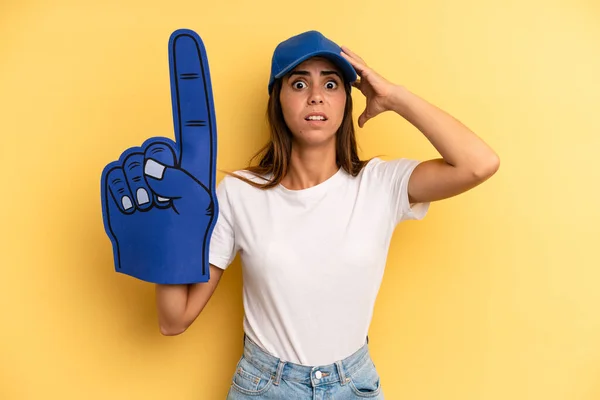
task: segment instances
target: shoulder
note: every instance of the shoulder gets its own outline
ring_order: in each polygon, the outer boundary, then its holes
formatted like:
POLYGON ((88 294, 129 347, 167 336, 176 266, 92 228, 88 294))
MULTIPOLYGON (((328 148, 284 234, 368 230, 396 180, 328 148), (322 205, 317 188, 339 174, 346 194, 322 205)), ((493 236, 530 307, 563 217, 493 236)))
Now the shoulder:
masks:
POLYGON ((364 166, 362 173, 369 178, 376 179, 389 179, 408 174, 420 163, 418 160, 403 158, 398 158, 390 160, 385 160, 379 157, 374 157, 364 166))
POLYGON ((379 157, 373 157, 373 158, 369 160, 367 164, 364 166, 363 171, 368 172, 372 171, 379 167, 381 165, 386 162, 386 161, 379 157))
POLYGON ((218 185, 218 191, 226 191, 230 193, 238 192, 248 190, 260 190, 243 180, 246 179, 252 182, 261 184, 267 182, 267 177, 259 176, 249 171, 245 170, 238 170, 231 172, 231 174, 225 174, 225 175, 218 185))

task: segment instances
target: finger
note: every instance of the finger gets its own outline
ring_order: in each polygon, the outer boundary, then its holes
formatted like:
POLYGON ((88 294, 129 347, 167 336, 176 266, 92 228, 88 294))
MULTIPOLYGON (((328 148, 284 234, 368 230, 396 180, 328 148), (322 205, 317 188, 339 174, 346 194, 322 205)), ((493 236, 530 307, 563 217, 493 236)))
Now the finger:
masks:
POLYGON ((148 159, 145 164, 144 168, 144 172, 153 191, 163 197, 171 199, 178 199, 191 192, 204 190, 207 192, 205 187, 186 171, 176 167, 171 167, 161 163, 153 159, 148 159))
POLYGON ((112 199, 113 204, 117 206, 120 211, 127 214, 134 213, 135 209, 131 192, 127 184, 127 181, 123 169, 118 166, 114 166, 108 170, 104 184, 108 189, 109 194, 112 199))
POLYGON ((173 106, 174 122, 176 142, 179 147, 180 163, 181 168, 187 171, 200 182, 211 189, 214 185, 214 165, 216 157, 216 124, 210 76, 206 52, 203 43, 200 38, 195 32, 188 30, 178 30, 171 35, 169 46, 169 57, 171 77, 171 94, 173 106))
MULTIPOLYGON (((174 148, 170 141, 164 140, 157 140, 144 145, 145 150, 144 153, 144 169, 149 159, 156 161, 163 165, 173 167, 176 163, 176 156, 174 148)), ((154 200, 159 207, 165 207, 169 205, 170 199, 157 194, 152 186, 150 186, 150 182, 147 181, 153 193, 154 200)))
POLYGON ((360 115, 358 120, 358 124, 360 128, 363 128, 365 124, 368 120, 369 119, 367 115, 367 110, 365 109, 361 115, 360 115))
POLYGON ((341 46, 342 49, 344 53, 346 53, 350 58, 366 67, 367 67, 367 63, 358 55, 346 46, 341 46))
POLYGON ((367 71, 367 67, 355 59, 344 53, 342 53, 343 57, 350 62, 350 63, 354 68, 359 76, 364 77, 365 71, 367 71))
POLYGON ((147 210, 152 206, 153 202, 152 193, 146 182, 143 172, 144 160, 144 154, 141 152, 134 152, 128 155, 127 155, 123 163, 123 172, 124 170, 126 180, 134 200, 136 207, 140 210, 147 210))

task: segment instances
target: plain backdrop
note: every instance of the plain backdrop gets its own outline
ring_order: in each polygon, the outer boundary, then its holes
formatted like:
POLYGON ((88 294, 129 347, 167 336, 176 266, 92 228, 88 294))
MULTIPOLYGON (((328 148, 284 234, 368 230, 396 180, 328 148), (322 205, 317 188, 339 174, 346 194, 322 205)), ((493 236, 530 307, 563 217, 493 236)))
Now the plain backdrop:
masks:
MULTIPOLYGON (((38 399, 224 399, 242 349, 242 285, 239 258, 230 266, 206 309, 187 332, 174 338, 159 335, 153 286, 114 272, 111 244, 103 229, 100 202, 100 170, 127 148, 155 136, 173 137, 167 49, 169 35, 178 28, 194 29, 206 44, 214 92, 218 132, 218 169, 240 169, 267 138, 265 115, 271 52, 282 39, 313 28, 355 51, 383 76, 406 87, 455 116, 488 142, 502 158, 499 172, 489 181, 462 196, 433 204, 425 221, 404 223, 396 229, 370 332, 370 347, 387 398, 419 400, 595 400, 600 398, 600 231, 598 150, 600 146, 600 3, 589 0, 512 0, 500 2, 467 0, 290 2, 284 1, 120 1, 85 2, 0 1, 0 321, 0 398, 7 400, 38 399)), ((385 112, 357 131, 362 157, 431 159, 439 155, 421 134, 398 115, 385 112)), ((355 92, 355 121, 362 112, 365 100, 355 92)))

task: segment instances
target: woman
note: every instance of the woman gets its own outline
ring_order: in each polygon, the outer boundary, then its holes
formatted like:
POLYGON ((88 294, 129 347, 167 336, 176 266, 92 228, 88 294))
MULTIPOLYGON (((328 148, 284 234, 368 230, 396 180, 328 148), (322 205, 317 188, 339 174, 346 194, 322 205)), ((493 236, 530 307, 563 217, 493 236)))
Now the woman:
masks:
POLYGON ((164 335, 180 334, 195 320, 213 293, 223 272, 240 251, 244 284, 244 349, 231 384, 228 399, 321 399, 384 398, 379 377, 369 354, 367 334, 377 293, 382 279, 389 243, 396 225, 404 220, 424 218, 431 202, 460 194, 480 184, 496 172, 500 162, 493 150, 461 123, 400 85, 392 84, 379 75, 346 46, 341 48, 318 32, 310 31, 290 38, 278 45, 273 55, 269 91, 268 117, 271 129, 271 140, 258 155, 258 163, 223 179, 218 187, 219 215, 210 244, 211 282, 188 286, 157 286, 157 300, 161 330, 164 335), (394 111, 418 128, 440 153, 442 158, 421 162, 405 159, 385 161, 378 158, 362 161, 358 158, 352 115, 351 87, 358 88, 366 97, 366 108, 357 121, 360 128, 380 113, 394 111))

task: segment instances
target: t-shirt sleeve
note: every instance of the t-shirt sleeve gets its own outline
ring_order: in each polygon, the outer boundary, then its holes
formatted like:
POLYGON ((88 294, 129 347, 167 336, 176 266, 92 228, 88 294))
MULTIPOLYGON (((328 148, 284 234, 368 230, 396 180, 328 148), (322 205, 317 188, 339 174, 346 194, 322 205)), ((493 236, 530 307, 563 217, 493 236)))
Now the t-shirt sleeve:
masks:
POLYGON ((226 176, 217 186, 216 190, 218 205, 218 214, 217 221, 213 230, 210 242, 209 251, 209 263, 224 270, 232 263, 238 250, 236 245, 233 215, 230 202, 227 183, 228 179, 226 176))
POLYGON ((402 158, 389 161, 377 160, 375 167, 376 174, 385 186, 389 188, 392 213, 396 224, 406 220, 420 220, 424 218, 428 211, 430 204, 429 202, 411 204, 409 201, 408 190, 408 184, 413 171, 420 163, 421 161, 402 158))

